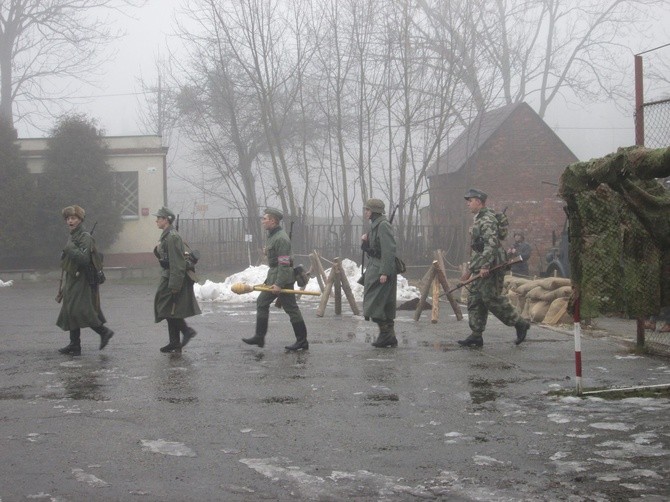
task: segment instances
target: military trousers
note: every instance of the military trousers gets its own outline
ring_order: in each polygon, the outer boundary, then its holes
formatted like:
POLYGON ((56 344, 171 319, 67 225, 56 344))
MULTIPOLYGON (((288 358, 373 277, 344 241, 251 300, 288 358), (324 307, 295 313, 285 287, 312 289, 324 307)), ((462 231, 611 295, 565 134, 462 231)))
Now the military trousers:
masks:
POLYGON ((257 309, 256 316, 257 320, 269 319, 269 313, 270 307, 279 296, 281 304, 284 311, 289 317, 292 324, 303 321, 302 315, 297 303, 296 294, 283 293, 277 296, 273 293, 265 291, 261 291, 257 299, 257 309))
POLYGON ((502 294, 504 278, 504 273, 497 273, 495 272, 488 277, 479 279, 473 282, 469 289, 468 303, 467 307, 469 324, 472 333, 481 335, 486 328, 488 313, 491 313, 507 326, 514 326, 521 318, 516 309, 512 306, 507 297, 502 294))

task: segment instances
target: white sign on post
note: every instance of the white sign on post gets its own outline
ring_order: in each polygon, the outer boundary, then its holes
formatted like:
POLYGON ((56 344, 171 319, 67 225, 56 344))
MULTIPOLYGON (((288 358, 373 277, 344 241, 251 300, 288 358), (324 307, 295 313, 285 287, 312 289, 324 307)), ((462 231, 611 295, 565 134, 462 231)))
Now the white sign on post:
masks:
POLYGON ((251 266, 251 261, 250 244, 253 240, 253 236, 250 234, 245 234, 245 241, 247 244, 247 248, 248 256, 249 266, 251 266))

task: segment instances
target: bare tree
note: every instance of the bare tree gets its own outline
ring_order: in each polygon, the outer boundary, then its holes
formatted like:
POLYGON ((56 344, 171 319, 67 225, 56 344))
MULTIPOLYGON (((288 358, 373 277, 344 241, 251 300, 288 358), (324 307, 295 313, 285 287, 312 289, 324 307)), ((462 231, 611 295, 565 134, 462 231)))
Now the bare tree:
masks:
POLYGON ((622 42, 632 33, 644 38, 642 27, 645 19, 649 20, 654 7, 663 5, 665 0, 540 0, 536 1, 494 0, 480 0, 452 2, 442 2, 438 0, 416 0, 433 22, 433 33, 424 31, 425 38, 431 41, 434 50, 443 53, 458 49, 455 55, 464 71, 462 75, 478 103, 477 112, 485 111, 489 99, 478 98, 480 88, 489 89, 496 104, 530 101, 535 103, 538 114, 543 117, 551 103, 559 96, 573 94, 581 99, 608 99, 631 95, 624 85, 624 77, 628 72, 622 65, 621 53, 631 52, 622 42), (434 36, 440 24, 442 33, 449 33, 450 43, 445 46, 444 40, 434 36), (454 43, 462 32, 474 34, 463 44, 454 43), (453 7, 459 3, 459 11, 470 15, 453 17, 453 7))
POLYGON ((101 51, 111 41, 121 36, 122 32, 112 29, 109 16, 125 7, 135 7, 143 5, 146 0, 51 0, 47 2, 39 0, 1 0, 0 5, 0 117, 13 127, 15 119, 29 119, 28 114, 40 105, 46 110, 45 101, 57 97, 52 90, 57 82, 62 82, 61 96, 67 96, 68 91, 65 79, 75 79, 87 82, 95 73, 96 64, 106 55, 101 51), (20 103, 30 103, 25 107, 20 103))

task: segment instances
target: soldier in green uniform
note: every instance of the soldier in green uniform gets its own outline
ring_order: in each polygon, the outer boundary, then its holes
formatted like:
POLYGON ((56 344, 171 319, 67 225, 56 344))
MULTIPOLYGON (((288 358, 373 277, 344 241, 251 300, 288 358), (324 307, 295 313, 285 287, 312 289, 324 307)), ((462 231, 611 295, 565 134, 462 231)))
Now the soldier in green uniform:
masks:
POLYGON ((183 240, 172 224, 175 219, 175 214, 167 208, 163 207, 155 213, 157 227, 163 231, 158 244, 153 250, 162 268, 160 281, 155 295, 154 310, 156 324, 166 318, 168 326, 169 342, 166 346, 161 347, 160 351, 166 353, 181 352, 182 348, 198 333, 186 324, 184 319, 201 313, 193 289, 194 282, 188 273, 189 266, 185 258, 185 250, 183 240), (180 331, 184 336, 180 342, 180 331))
POLYGON ((379 335, 372 345, 379 348, 390 347, 396 347, 398 344, 394 329, 394 321, 396 314, 396 304, 397 276, 395 266, 396 243, 392 227, 385 215, 385 207, 383 201, 376 199, 368 199, 364 207, 364 217, 371 221, 371 228, 370 232, 362 236, 361 249, 366 252, 369 258, 364 278, 364 292, 363 309, 365 318, 370 319, 378 325, 379 335))
POLYGON ((278 209, 266 208, 262 220, 262 224, 268 235, 265 248, 269 269, 264 284, 272 288, 272 292, 268 291, 261 291, 257 299, 257 309, 255 335, 250 338, 243 338, 242 341, 250 345, 264 346, 264 341, 268 328, 270 306, 279 296, 281 300, 281 306, 290 319, 296 339, 295 343, 284 348, 289 351, 308 350, 307 331, 303 318, 294 294, 286 293, 280 294, 280 289, 292 289, 295 281, 293 265, 291 242, 287 234, 280 225, 283 215, 278 209))
POLYGON ((64 281, 58 297, 62 296, 62 305, 56 325, 70 333, 70 344, 58 350, 62 354, 77 356, 81 355, 80 332, 81 328, 89 327, 100 335, 100 351, 106 347, 114 332, 105 326, 106 320, 100 308, 100 302, 98 285, 95 279, 95 272, 92 268, 91 250, 95 244, 92 235, 84 229, 85 210, 77 205, 65 207, 62 211, 62 215, 69 230, 70 235, 61 256, 61 265, 64 281))
POLYGON ((489 311, 507 326, 516 326, 516 345, 522 343, 531 324, 521 318, 516 310, 502 293, 505 271, 501 269, 489 272, 493 266, 503 263, 507 258, 499 238, 498 221, 493 210, 486 207, 487 194, 477 189, 470 189, 464 196, 470 212, 475 216, 471 232, 472 252, 468 270, 461 278, 461 283, 480 273, 480 278, 472 283, 469 289, 468 306, 469 326, 472 332, 466 339, 457 341, 461 346, 472 347, 483 347, 483 336, 489 311))

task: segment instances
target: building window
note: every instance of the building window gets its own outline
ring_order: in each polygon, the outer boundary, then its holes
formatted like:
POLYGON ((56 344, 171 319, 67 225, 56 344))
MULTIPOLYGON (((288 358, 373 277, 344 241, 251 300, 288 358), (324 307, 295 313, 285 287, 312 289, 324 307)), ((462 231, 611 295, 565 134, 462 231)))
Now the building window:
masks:
POLYGON ((116 199, 119 205, 121 212, 122 219, 139 219, 139 203, 138 174, 135 170, 130 172, 114 172, 115 182, 116 199))

